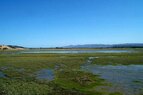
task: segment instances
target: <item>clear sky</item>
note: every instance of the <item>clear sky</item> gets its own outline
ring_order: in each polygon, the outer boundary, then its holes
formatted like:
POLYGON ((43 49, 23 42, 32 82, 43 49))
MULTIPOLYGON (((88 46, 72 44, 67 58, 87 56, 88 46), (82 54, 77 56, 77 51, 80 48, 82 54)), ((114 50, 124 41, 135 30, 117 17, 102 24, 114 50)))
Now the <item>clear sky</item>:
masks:
POLYGON ((130 43, 143 43, 143 0, 0 0, 0 44, 5 44, 18 45, 30 47, 43 47, 60 46, 82 44, 107 44, 130 43))

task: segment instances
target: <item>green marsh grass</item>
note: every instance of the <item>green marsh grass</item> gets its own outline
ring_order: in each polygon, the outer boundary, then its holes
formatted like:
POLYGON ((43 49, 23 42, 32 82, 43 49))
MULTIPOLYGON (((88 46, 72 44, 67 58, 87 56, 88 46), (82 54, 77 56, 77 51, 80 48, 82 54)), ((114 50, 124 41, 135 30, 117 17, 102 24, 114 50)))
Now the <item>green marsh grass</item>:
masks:
MULTIPOLYGON (((92 64, 107 65, 116 65, 120 64, 124 65, 137 64, 143 64, 143 50, 141 49, 133 49, 139 52, 131 53, 95 53, 91 54, 87 53, 83 54, 14 54, 11 52, 18 52, 16 51, 0 51, 0 71, 4 73, 7 76, 4 78, 0 78, 0 95, 105 95, 103 94, 107 92, 98 92, 91 89, 97 87, 95 86, 106 85, 105 80, 101 79, 100 76, 91 74, 92 73, 85 72, 80 69, 82 65, 86 63, 89 56, 90 57, 98 57, 93 60, 92 64), (51 81, 45 81, 37 80, 35 77, 35 72, 36 72, 42 69, 49 69, 47 68, 54 69, 55 79, 51 81)), ((117 93, 112 93, 108 95, 121 95, 123 94, 117 93)))

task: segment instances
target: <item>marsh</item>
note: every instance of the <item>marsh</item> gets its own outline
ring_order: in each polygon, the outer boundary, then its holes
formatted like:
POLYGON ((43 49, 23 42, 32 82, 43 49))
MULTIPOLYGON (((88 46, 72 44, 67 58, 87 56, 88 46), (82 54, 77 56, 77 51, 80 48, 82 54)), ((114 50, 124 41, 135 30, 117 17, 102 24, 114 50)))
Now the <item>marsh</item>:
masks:
POLYGON ((84 95, 139 95, 143 93, 143 75, 142 77, 143 69, 143 49, 119 49, 116 51, 128 51, 126 52, 111 52, 117 49, 108 49, 105 50, 101 49, 93 49, 90 51, 97 51, 90 53, 84 53, 91 50, 83 50, 73 50, 76 51, 81 51, 78 53, 73 53, 72 50, 62 50, 59 54, 59 50, 55 50, 51 52, 43 50, 39 54, 39 51, 34 50, 33 54, 30 50, 26 51, 22 50, 18 51, 0 51, 0 88, 0 92, 5 95, 21 94, 24 95, 26 94, 31 95, 39 94, 46 95, 84 95), (107 51, 105 52, 96 52, 98 51, 107 51))

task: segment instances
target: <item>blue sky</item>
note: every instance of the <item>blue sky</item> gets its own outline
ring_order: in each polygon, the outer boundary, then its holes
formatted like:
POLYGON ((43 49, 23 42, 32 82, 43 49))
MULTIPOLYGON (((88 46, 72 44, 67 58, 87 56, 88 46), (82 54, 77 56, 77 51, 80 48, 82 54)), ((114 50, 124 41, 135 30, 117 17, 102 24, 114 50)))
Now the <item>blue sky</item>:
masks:
POLYGON ((80 44, 107 44, 130 43, 143 43, 143 0, 0 0, 0 44, 5 44, 18 45, 30 47, 45 47, 60 46, 80 44))

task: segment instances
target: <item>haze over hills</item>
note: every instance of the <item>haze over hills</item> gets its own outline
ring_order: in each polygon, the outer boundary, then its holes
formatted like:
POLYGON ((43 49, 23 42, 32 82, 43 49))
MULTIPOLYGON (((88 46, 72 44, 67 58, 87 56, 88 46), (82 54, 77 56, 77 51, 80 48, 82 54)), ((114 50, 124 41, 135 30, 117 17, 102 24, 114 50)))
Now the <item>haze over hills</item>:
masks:
POLYGON ((124 44, 92 44, 78 45, 71 45, 63 47, 64 48, 143 48, 143 43, 128 43, 124 44))
MULTIPOLYGON (((60 49, 63 48, 143 48, 143 43, 127 43, 125 44, 91 44, 77 45, 72 45, 60 47, 50 47, 52 48, 60 49)), ((0 50, 20 50, 29 49, 26 47, 25 47, 14 45, 0 45, 0 50)), ((49 47, 40 47, 40 49, 48 49, 49 47)), ((28 48, 30 49, 34 49, 35 48, 28 48)))

